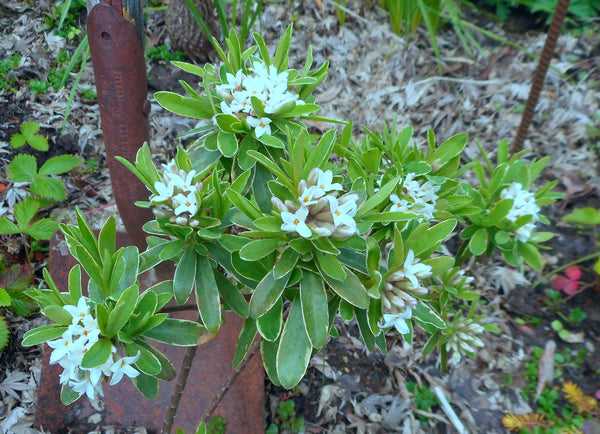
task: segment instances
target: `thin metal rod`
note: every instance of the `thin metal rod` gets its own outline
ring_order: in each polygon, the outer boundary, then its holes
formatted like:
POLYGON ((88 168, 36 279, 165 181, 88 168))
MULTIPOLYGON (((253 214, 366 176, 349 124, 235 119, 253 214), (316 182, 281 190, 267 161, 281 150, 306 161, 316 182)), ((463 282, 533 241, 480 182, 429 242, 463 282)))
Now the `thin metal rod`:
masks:
POLYGON ((532 121, 534 113, 549 66, 556 47, 557 40, 560 34, 562 26, 571 0, 559 0, 554 13, 540 58, 532 83, 530 91, 523 115, 515 139, 511 148, 511 154, 519 152, 522 148, 529 127, 532 121))

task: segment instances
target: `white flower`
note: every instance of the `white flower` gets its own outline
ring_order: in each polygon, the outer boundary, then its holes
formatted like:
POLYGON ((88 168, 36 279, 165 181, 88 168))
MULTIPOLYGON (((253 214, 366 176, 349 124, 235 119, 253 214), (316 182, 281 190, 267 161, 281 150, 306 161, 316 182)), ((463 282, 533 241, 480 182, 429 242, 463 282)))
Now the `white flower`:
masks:
MULTIPOLYGON (((317 194, 319 193, 315 186, 307 188, 304 184, 304 190, 302 194, 298 198, 298 200, 302 206, 306 207, 318 203, 318 198, 317 194)), ((300 180, 299 190, 301 190, 302 183, 306 184, 304 180, 300 180)))
POLYGON ((281 217, 283 221, 281 228, 283 231, 290 232, 297 232, 301 236, 305 238, 309 238, 312 234, 311 230, 306 223, 306 219, 308 215, 308 209, 304 207, 301 207, 293 214, 289 212, 282 212, 281 217))
POLYGON ((123 357, 116 361, 114 363, 110 368, 112 374, 110 382, 110 385, 113 385, 119 382, 122 378, 124 374, 131 378, 137 377, 140 373, 134 368, 131 365, 139 360, 140 356, 140 351, 135 355, 137 356, 123 357))
POLYGON ((339 203, 338 199, 332 196, 326 196, 329 201, 330 209, 333 219, 335 225, 338 226, 344 225, 350 228, 356 229, 356 223, 353 218, 356 213, 356 202, 348 201, 342 204, 339 203))
POLYGON ((383 314, 382 320, 379 325, 380 329, 385 329, 389 327, 394 326, 400 334, 407 334, 410 330, 406 322, 406 321, 412 317, 412 310, 410 307, 406 306, 404 311, 394 314, 383 314))
POLYGON ((331 170, 328 170, 324 172, 318 168, 314 168, 309 175, 309 181, 311 178, 311 174, 313 179, 316 174, 317 179, 315 185, 319 192, 317 197, 321 197, 329 192, 333 191, 342 190, 341 184, 337 183, 333 183, 333 174, 331 170))
POLYGON ((245 119, 249 125, 254 128, 255 134, 258 139, 264 134, 271 135, 271 131, 270 124, 272 119, 265 117, 258 119, 250 116, 245 119))
POLYGON ((388 281, 396 281, 404 279, 408 279, 412 285, 413 288, 415 289, 420 287, 419 279, 424 279, 429 277, 432 275, 431 271, 433 267, 419 262, 419 258, 415 258, 414 252, 411 248, 408 252, 402 268, 392 273, 389 277, 388 281))
POLYGON ((76 325, 81 321, 89 317, 91 317, 89 305, 87 303, 87 297, 81 297, 78 301, 77 306, 69 305, 64 305, 64 309, 72 316, 72 324, 76 325))
POLYGON ((68 328, 62 335, 60 339, 55 340, 47 342, 48 346, 55 350, 51 352, 49 363, 53 364, 57 363, 64 358, 67 358, 74 344, 72 333, 68 328))
POLYGON ((187 172, 180 170, 179 174, 170 175, 169 180, 172 184, 174 188, 177 188, 185 192, 189 192, 194 193, 197 188, 195 184, 193 184, 193 179, 196 175, 196 171, 194 170, 187 172))
POLYGON ((175 205, 174 214, 179 215, 185 212, 189 213, 192 218, 198 211, 198 206, 196 201, 196 197, 194 193, 190 193, 186 195, 180 193, 173 197, 174 207, 175 205))
POLYGON ((532 219, 526 224, 516 230, 515 233, 517 240, 524 242, 528 241, 535 229, 535 225, 539 218, 540 207, 536 204, 534 194, 523 188, 522 184, 514 182, 500 192, 501 199, 513 199, 513 206, 507 215, 507 219, 513 223, 522 216, 531 215, 532 219))
MULTIPOLYGON (((90 374, 86 372, 83 378, 77 380, 73 380, 69 381, 68 385, 76 392, 81 394, 85 393, 90 400, 94 401, 96 398, 96 392, 102 396, 103 396, 102 383, 93 384, 91 381, 89 376, 90 374)), ((79 372, 85 372, 84 370, 79 372)))
POLYGON ((158 181, 154 183, 154 187, 158 194, 150 196, 151 203, 158 203, 168 201, 173 196, 174 192, 174 184, 170 182, 166 184, 158 181))

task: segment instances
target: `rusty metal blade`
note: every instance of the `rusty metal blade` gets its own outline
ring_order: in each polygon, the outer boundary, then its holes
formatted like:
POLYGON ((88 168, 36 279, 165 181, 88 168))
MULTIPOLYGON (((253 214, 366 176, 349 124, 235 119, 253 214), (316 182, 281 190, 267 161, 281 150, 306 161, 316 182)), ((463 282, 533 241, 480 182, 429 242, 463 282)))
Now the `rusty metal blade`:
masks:
POLYGON ((147 98, 147 88, 145 62, 142 50, 135 27, 130 23, 114 8, 105 4, 97 4, 90 12, 88 18, 88 38, 95 77, 106 150, 113 191, 118 209, 127 231, 134 243, 142 250, 146 246, 144 233, 141 229, 144 223, 154 218, 150 210, 136 208, 134 202, 148 199, 149 192, 144 185, 114 157, 121 156, 132 162, 140 146, 149 139, 148 124, 150 104, 147 98))

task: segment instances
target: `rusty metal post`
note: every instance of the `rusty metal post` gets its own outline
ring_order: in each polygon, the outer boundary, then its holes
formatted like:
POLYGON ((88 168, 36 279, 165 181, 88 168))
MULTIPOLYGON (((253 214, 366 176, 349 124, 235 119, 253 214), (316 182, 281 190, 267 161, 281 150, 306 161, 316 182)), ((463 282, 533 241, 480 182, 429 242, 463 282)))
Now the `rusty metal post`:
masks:
POLYGON ((532 121, 533 116, 551 59, 555 51, 557 40, 560 34, 562 26, 571 0, 559 0, 554 13, 553 17, 533 80, 529 95, 517 133, 511 149, 511 154, 518 152, 522 149, 523 143, 526 137, 528 129, 532 121))
MULTIPOLYGON (((121 14, 130 15, 129 11, 120 0, 114 0, 110 4, 105 0, 94 6, 89 13, 87 22, 89 43, 95 78, 107 156, 113 192, 118 209, 128 234, 136 246, 141 249, 146 248, 145 235, 142 229, 143 224, 154 218, 151 210, 135 208, 134 202, 148 199, 149 191, 131 172, 114 158, 119 155, 130 161, 134 160, 137 151, 143 143, 149 140, 148 116, 150 112, 150 104, 147 98, 146 68, 142 47, 136 27, 121 14)), ((135 23, 140 25, 141 14, 135 23)))

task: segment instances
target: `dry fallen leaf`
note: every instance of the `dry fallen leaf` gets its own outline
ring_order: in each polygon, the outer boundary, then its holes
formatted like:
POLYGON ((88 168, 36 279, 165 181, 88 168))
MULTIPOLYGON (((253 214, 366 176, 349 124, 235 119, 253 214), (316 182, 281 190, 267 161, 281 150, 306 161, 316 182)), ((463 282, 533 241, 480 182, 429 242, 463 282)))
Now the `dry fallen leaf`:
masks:
POLYGON ((536 391, 536 395, 533 401, 537 401, 544 389, 546 383, 551 383, 554 378, 554 355, 556 347, 556 343, 552 340, 547 341, 545 346, 545 350, 542 356, 538 361, 538 383, 536 391))

